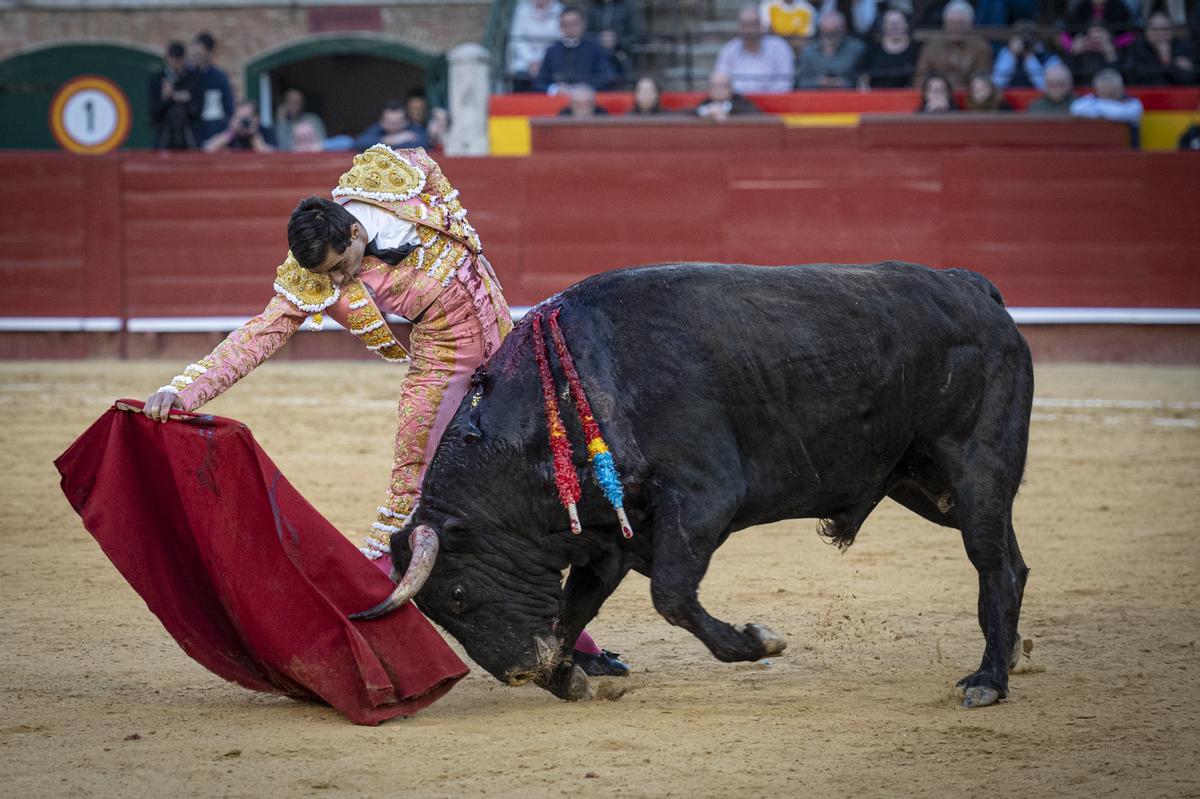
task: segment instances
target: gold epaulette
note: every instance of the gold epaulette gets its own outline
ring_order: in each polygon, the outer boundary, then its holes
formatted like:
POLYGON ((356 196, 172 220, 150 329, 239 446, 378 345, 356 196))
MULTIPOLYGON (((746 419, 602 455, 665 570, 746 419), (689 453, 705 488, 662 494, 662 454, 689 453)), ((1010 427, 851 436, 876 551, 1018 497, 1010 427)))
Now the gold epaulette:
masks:
POLYGON ((399 202, 408 200, 418 195, 425 186, 427 175, 421 168, 384 144, 377 144, 354 157, 351 169, 342 175, 337 186, 332 192, 333 197, 359 197, 387 202, 399 202))
POLYGON ((299 309, 311 313, 317 313, 334 304, 340 298, 340 290, 328 275, 319 274, 300 266, 290 251, 284 262, 278 267, 274 286, 275 291, 284 297, 299 309))

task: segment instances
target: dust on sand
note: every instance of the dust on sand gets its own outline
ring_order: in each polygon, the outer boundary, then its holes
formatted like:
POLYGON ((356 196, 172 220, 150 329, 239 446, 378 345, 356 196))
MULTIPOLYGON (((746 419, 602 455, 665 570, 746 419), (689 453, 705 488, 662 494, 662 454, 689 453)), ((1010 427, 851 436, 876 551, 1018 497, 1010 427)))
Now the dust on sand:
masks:
MULTIPOLYGON (((701 592, 711 612, 732 622, 765 622, 789 639, 789 649, 768 663, 721 664, 692 636, 665 623, 651 608, 646 579, 631 574, 591 627, 603 646, 625 653, 634 674, 598 692, 621 700, 565 704, 536 688, 505 688, 477 669, 443 700, 415 717, 371 728, 353 726, 325 707, 247 691, 213 676, 183 654, 103 556, 59 492, 51 461, 117 396, 143 397, 177 370, 178 364, 81 362, 0 364, 0 463, 0 796, 689 796, 745 795, 964 796, 984 788, 1008 796, 1200 795, 1197 641, 1200 636, 1200 370, 1115 366, 1039 367, 1029 466, 1016 511, 1017 536, 1031 569, 1021 628, 1036 644, 1028 674, 1013 676, 1009 701, 973 712, 959 708, 951 684, 977 666, 983 643, 975 620, 976 578, 956 537, 885 501, 844 556, 818 540, 811 519, 768 525, 739 533, 718 553, 701 592)), ((397 371, 382 364, 288 363, 265 366, 208 408, 245 421, 303 494, 349 536, 363 530, 382 495, 389 464, 397 371)))

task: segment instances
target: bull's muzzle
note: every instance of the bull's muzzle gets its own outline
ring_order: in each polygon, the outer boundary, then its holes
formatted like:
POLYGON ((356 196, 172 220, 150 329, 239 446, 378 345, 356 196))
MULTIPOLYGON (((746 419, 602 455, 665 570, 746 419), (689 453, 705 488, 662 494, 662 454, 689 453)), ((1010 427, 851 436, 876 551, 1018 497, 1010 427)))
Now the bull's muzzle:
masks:
POLYGON ((368 620, 377 618, 394 610, 412 599, 421 589, 430 575, 438 552, 439 540, 435 531, 428 526, 419 525, 410 533, 409 542, 412 555, 406 572, 387 599, 371 609, 349 615, 352 620, 368 620))

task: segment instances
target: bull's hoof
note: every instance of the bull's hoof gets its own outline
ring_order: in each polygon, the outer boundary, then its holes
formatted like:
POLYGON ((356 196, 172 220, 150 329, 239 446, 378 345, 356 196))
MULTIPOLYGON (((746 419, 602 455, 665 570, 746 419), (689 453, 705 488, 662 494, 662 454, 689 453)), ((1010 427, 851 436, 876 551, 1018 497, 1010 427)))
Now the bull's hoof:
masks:
POLYGON ((987 686, 974 686, 966 689, 965 688, 962 706, 968 708, 974 708, 987 706, 996 703, 1000 697, 999 691, 994 688, 987 686))
POLYGON ((963 698, 962 706, 969 708, 982 707, 993 704, 1007 696, 1007 690, 995 687, 994 681, 987 673, 980 671, 963 678, 956 683, 955 688, 958 695, 963 698))
POLYGON ((557 697, 566 701, 585 701, 594 698, 587 675, 581 668, 570 663, 566 663, 555 670, 546 681, 538 680, 537 683, 557 697))
POLYGON ((747 624, 746 630, 754 633, 758 638, 764 649, 762 657, 767 657, 778 654, 785 650, 787 646, 786 639, 776 633, 765 625, 759 624, 747 624))

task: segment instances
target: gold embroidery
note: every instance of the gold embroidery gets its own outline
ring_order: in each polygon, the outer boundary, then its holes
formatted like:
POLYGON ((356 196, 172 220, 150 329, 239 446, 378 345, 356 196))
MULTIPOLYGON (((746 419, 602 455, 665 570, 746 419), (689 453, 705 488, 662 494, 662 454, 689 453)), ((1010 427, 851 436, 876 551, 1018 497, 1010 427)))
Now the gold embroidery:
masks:
POLYGON ((319 312, 336 302, 340 295, 338 287, 334 285, 330 277, 316 273, 302 267, 289 250, 286 260, 278 268, 274 285, 274 289, 301 310, 313 313, 319 312))
POLYGON ((365 152, 354 157, 351 169, 342 175, 332 193, 333 197, 363 197, 386 201, 404 201, 416 196, 425 184, 427 176, 420 168, 385 145, 377 144, 365 152))
POLYGON ((350 332, 359 338, 367 348, 373 351, 385 360, 394 362, 404 360, 408 354, 402 345, 397 341, 382 315, 371 299, 359 278, 346 285, 345 290, 350 310, 347 316, 350 332))

